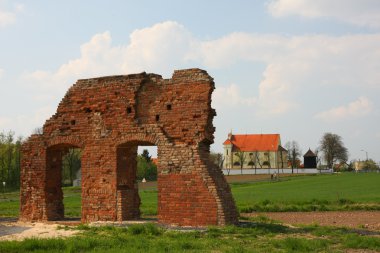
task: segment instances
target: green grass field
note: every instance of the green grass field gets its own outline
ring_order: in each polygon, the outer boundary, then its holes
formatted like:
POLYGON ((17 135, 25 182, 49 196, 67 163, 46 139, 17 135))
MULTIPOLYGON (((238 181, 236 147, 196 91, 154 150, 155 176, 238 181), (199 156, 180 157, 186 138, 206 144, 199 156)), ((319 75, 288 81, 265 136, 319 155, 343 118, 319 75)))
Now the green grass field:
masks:
POLYGON ((380 238, 375 236, 361 234, 358 230, 339 228, 334 228, 315 226, 309 226, 289 227, 263 218, 247 221, 241 226, 230 226, 222 228, 211 227, 206 230, 197 230, 184 232, 169 230, 152 224, 134 225, 127 227, 90 227, 83 225, 73 228, 62 228, 66 229, 78 229, 82 232, 74 237, 51 239, 27 239, 22 242, 12 241, 0 241, 0 252, 14 253, 23 252, 126 252, 217 252, 325 252, 377 252, 380 248, 380 238))
MULTIPOLYGON (((212 227, 205 230, 198 230, 183 232, 169 230, 152 224, 134 225, 127 227, 90 227, 86 225, 80 225, 73 228, 64 227, 60 229, 80 229, 80 234, 68 238, 46 239, 27 239, 21 242, 13 241, 0 241, 0 252, 148 252, 301 252, 380 252, 380 233, 366 230, 362 228, 355 229, 327 227, 315 225, 290 227, 271 220, 264 216, 260 216, 253 218, 248 218, 239 226, 230 226, 222 228, 212 227)), ((380 174, 342 174, 330 175, 302 176, 283 178, 279 181, 261 182, 233 183, 231 187, 239 210, 247 212, 255 210, 312 210, 316 209, 339 210, 349 210, 357 208, 380 210, 380 174)), ((80 188, 66 187, 64 193, 65 215, 69 217, 80 217, 80 188)), ((14 217, 18 215, 19 201, 17 192, 0 194, 0 216, 14 217)), ((157 191, 150 189, 139 191, 142 202, 141 209, 144 215, 154 215, 157 211, 157 191)))
POLYGON ((342 210, 380 210, 380 174, 376 173, 362 173, 358 174, 352 173, 341 173, 343 174, 323 175, 317 175, 285 178, 277 182, 264 182, 237 184, 232 184, 232 191, 238 207, 241 212, 262 211, 312 211, 319 210, 323 211, 342 210))
MULTIPOLYGON (((237 205, 240 212, 265 211, 295 211, 334 210, 380 210, 380 174, 376 173, 363 173, 359 174, 351 173, 341 173, 343 174, 286 177, 278 181, 260 182, 236 183, 231 184, 232 191, 237 205)), ((80 188, 70 187, 64 187, 64 197, 65 215, 68 217, 80 217, 80 188)), ((0 217, 17 217, 19 208, 19 197, 18 192, 12 192, 10 193, 0 193, 0 217)), ((142 203, 141 209, 143 216, 148 216, 157 214, 157 190, 140 190, 140 195, 142 203)))

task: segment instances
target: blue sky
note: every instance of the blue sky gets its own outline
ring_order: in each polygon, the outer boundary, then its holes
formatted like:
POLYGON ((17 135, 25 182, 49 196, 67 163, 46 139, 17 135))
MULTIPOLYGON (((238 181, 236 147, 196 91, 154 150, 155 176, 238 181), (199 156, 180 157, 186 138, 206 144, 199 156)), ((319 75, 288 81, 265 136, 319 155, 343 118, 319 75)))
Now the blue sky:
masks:
POLYGON ((324 0, 202 1, 34 1, 0 1, 0 131, 12 130, 25 137, 55 112, 57 105, 67 90, 77 79, 106 75, 135 73, 143 71, 157 73, 169 78, 175 69, 198 67, 206 70, 215 78, 216 88, 213 95, 213 105, 218 114, 214 121, 216 128, 214 150, 221 151, 223 142, 231 128, 234 133, 281 133, 283 145, 286 141, 296 140, 304 151, 317 148, 324 132, 332 132, 341 135, 349 151, 351 159, 365 159, 365 149, 370 157, 380 162, 380 101, 380 0, 324 0))

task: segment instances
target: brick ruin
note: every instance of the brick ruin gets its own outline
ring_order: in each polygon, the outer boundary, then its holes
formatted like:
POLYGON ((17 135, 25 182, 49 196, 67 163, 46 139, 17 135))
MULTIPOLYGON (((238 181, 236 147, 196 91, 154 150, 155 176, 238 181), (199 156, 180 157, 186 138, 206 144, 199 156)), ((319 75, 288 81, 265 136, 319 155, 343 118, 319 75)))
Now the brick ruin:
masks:
POLYGON ((211 107, 211 95, 214 88, 214 81, 205 71, 198 69, 176 70, 171 79, 164 79, 159 75, 145 73, 78 80, 68 91, 61 101, 55 114, 43 125, 43 134, 33 134, 22 146, 21 191, 20 221, 38 221, 59 220, 64 218, 63 195, 61 185, 62 156, 71 148, 80 148, 82 152, 81 164, 82 182, 81 221, 85 223, 96 221, 121 221, 138 219, 140 215, 140 201, 136 179, 137 157, 137 146, 156 145, 158 152, 158 222, 165 224, 184 226, 198 226, 236 224, 238 215, 230 188, 220 170, 209 161, 209 148, 213 140, 214 127, 212 121, 216 113, 211 107))

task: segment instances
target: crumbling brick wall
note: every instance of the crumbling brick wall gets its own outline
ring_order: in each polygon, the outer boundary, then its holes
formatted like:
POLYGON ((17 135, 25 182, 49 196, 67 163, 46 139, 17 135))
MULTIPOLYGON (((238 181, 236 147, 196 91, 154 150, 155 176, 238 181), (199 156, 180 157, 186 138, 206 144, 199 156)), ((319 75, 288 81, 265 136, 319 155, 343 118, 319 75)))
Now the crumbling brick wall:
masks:
POLYGON ((161 223, 184 226, 199 226, 233 224, 237 222, 237 210, 229 187, 221 171, 208 161, 209 147, 213 140, 214 128, 212 122, 215 112, 211 107, 211 95, 214 88, 214 81, 205 71, 198 69, 176 70, 171 79, 163 79, 160 75, 143 73, 123 76, 114 76, 80 80, 70 88, 60 103, 56 112, 44 125, 42 134, 32 135, 22 147, 21 190, 21 220, 28 221, 62 219, 64 214, 63 197, 61 186, 61 177, 62 157, 69 148, 80 148, 82 152, 82 222, 103 221, 119 221, 139 218, 140 214, 139 206, 140 202, 136 180, 136 163, 137 147, 143 145, 156 145, 158 150, 158 219, 161 223))

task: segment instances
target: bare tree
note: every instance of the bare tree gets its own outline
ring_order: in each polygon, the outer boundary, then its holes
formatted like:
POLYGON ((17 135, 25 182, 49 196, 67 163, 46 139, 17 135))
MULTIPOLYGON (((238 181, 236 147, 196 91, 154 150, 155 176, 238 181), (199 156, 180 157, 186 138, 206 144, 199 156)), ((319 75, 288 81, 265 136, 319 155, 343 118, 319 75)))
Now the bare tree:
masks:
MULTIPOLYGON (((210 161, 214 164, 220 169, 223 169, 223 165, 224 165, 225 158, 222 153, 218 153, 211 151, 209 157, 210 157, 210 161)), ((230 170, 230 169, 227 169, 228 174, 229 176, 230 170)))
POLYGON ((225 158, 222 153, 218 153, 217 156, 217 162, 218 168, 223 169, 224 162, 225 158))
POLYGON ((32 132, 32 134, 36 134, 40 135, 43 134, 43 128, 42 127, 39 127, 35 128, 32 132))
POLYGON ((253 169, 253 165, 255 168, 255 173, 256 175, 257 165, 255 161, 255 159, 253 153, 250 153, 249 156, 250 160, 249 161, 249 165, 251 165, 251 169, 253 169))
POLYGON ((334 164, 339 161, 339 162, 346 163, 348 159, 348 151, 346 147, 344 145, 341 136, 331 133, 325 133, 322 138, 320 142, 321 146, 320 145, 320 149, 327 164, 328 168, 333 168, 334 164))
MULTIPOLYGON (((278 146, 282 148, 278 150, 280 150, 280 154, 281 162, 282 173, 284 173, 283 168, 284 170, 284 159, 283 154, 284 150, 283 150, 282 146, 278 146)), ((279 165, 278 167, 278 175, 279 173, 279 165)))
POLYGON ((268 174, 270 174, 271 165, 270 156, 270 151, 267 152, 268 164, 268 174))
POLYGON ((292 175, 294 172, 294 168, 297 168, 299 164, 298 165, 299 158, 301 154, 301 149, 300 151, 299 144, 295 141, 288 141, 285 145, 285 146, 288 151, 288 159, 291 165, 292 171, 292 175))
POLYGON ((241 174, 243 174, 242 172, 244 164, 246 160, 246 156, 245 152, 241 151, 237 151, 235 154, 238 158, 238 159, 240 166, 241 170, 241 174))
MULTIPOLYGON (((259 154, 256 150, 255 155, 256 153, 256 161, 259 165, 262 170, 262 164, 260 160, 259 154)), ((256 170, 255 172, 256 175, 256 170)), ((254 168, 256 169, 256 167, 254 168)))

